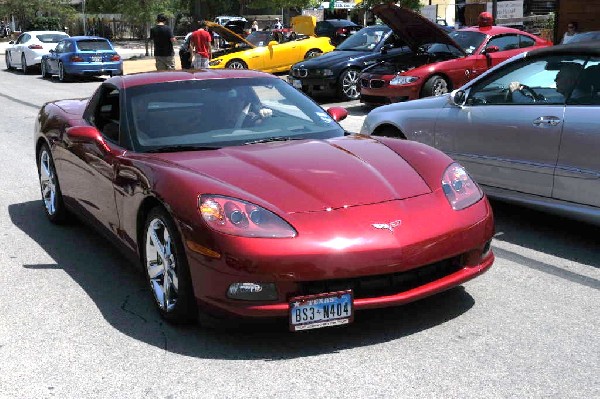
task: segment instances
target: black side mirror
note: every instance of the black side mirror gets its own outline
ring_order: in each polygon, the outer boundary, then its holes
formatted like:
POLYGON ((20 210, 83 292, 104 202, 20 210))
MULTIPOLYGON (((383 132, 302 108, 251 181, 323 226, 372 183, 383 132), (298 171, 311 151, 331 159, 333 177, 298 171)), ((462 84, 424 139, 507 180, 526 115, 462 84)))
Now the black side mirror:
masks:
POLYGON ((467 97, 467 93, 463 90, 455 90, 450 94, 449 101, 453 105, 461 107, 465 105, 467 97))
POLYGON ((389 44, 385 44, 381 47, 380 51, 382 54, 386 54, 386 53, 394 48, 393 44, 387 43, 389 44))

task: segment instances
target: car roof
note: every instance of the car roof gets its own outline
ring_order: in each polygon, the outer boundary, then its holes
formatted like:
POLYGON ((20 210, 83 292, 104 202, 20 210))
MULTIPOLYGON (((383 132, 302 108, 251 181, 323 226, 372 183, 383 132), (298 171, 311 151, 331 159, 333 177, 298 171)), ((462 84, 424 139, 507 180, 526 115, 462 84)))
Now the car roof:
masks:
POLYGON ((341 19, 327 19, 329 20, 319 21, 318 20, 317 24, 326 22, 334 26, 360 26, 355 23, 349 20, 341 19))
POLYGON ((108 41, 108 39, 102 37, 96 36, 72 36, 69 38, 77 41, 78 40, 101 40, 108 41))
POLYGON ((528 52, 528 56, 563 55, 573 55, 596 56, 600 56, 600 46, 598 46, 598 41, 587 41, 583 42, 579 42, 575 43, 563 44, 536 49, 528 52))
POLYGON ((207 70, 185 71, 164 71, 146 72, 131 74, 109 78, 104 82, 110 83, 120 88, 128 88, 147 85, 180 81, 195 80, 227 79, 246 78, 260 78, 281 79, 273 75, 259 71, 251 70, 221 69, 205 69, 207 70))
POLYGON ((513 28, 502 26, 496 25, 491 26, 486 26, 482 27, 476 26, 472 26, 459 29, 456 31, 469 31, 480 32, 489 35, 494 35, 510 33, 517 34, 523 34, 529 36, 535 36, 521 30, 513 28))
POLYGON ((69 35, 65 32, 61 31, 43 31, 39 30, 41 31, 26 31, 22 33, 25 33, 34 35, 43 34, 60 34, 68 36, 69 35))

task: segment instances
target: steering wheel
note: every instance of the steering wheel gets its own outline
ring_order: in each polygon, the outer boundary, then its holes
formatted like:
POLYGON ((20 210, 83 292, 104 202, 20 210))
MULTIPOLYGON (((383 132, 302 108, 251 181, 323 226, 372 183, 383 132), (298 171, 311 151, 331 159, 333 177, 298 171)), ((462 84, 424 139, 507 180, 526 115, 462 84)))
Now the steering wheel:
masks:
MULTIPOLYGON (((526 85, 521 85, 519 90, 524 96, 529 98, 533 102, 544 101, 547 99, 542 95, 537 93, 530 87, 526 85)), ((512 93, 509 88, 507 88, 504 97, 505 102, 512 102, 512 93)))

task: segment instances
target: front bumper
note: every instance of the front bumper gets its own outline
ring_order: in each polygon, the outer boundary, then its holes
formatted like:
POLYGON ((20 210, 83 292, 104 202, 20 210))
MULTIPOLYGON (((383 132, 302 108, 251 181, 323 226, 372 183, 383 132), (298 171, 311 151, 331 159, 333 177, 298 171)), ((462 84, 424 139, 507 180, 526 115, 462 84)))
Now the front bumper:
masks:
POLYGON ((68 74, 75 75, 88 76, 111 75, 121 75, 123 72, 123 65, 121 61, 116 62, 110 62, 96 63, 86 62, 76 63, 65 65, 65 70, 68 74))
POLYGON ((295 296, 334 291, 350 288, 355 292, 354 306, 356 310, 402 305, 455 287, 487 271, 494 261, 494 255, 488 248, 494 231, 492 210, 485 199, 465 210, 456 212, 450 209, 443 215, 430 213, 443 192, 435 195, 426 195, 401 201, 370 206, 369 215, 397 213, 399 209, 403 210, 402 226, 394 233, 372 229, 366 216, 355 215, 351 208, 339 211, 328 220, 314 223, 314 216, 300 215, 291 224, 303 223, 302 219, 317 230, 332 225, 338 225, 343 219, 355 218, 358 225, 369 227, 370 235, 341 233, 318 237, 302 234, 293 239, 254 239, 220 235, 218 241, 202 239, 191 234, 186 238, 188 258, 196 300, 201 310, 218 316, 251 318, 286 317, 289 311, 289 300, 295 296), (237 282, 275 283, 277 290, 277 300, 260 302, 228 299, 226 294, 229 286, 237 282), (204 252, 198 248, 210 248, 204 252))
POLYGON ((421 85, 420 79, 410 84, 394 86, 389 84, 390 79, 374 75, 363 74, 360 78, 360 92, 361 94, 360 101, 367 104, 376 105, 382 105, 418 99, 420 97, 421 85))
POLYGON ((301 78, 292 76, 288 76, 288 83, 306 93, 313 94, 329 94, 334 93, 337 89, 337 79, 335 76, 327 77, 313 77, 301 78), (294 83, 294 81, 298 82, 300 83, 294 83))

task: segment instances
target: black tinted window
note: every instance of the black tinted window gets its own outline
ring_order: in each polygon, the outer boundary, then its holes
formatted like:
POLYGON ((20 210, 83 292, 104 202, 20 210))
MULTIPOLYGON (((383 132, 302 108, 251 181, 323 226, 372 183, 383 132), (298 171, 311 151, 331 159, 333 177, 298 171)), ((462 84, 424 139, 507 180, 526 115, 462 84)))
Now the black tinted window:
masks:
POLYGON ((527 36, 523 35, 519 35, 520 39, 520 48, 523 48, 530 47, 535 45, 535 40, 527 36))
POLYGON ((499 51, 505 51, 517 49, 519 48, 519 39, 517 35, 507 35, 503 36, 498 36, 491 39, 486 47, 495 46, 499 47, 499 51))
POLYGON ((67 37, 67 35, 63 34, 39 34, 35 36, 37 37, 37 39, 43 43, 57 43, 61 40, 67 37))
POLYGON ((80 51, 86 51, 107 50, 113 50, 107 40, 91 40, 87 39, 85 40, 78 40, 77 45, 80 51))

